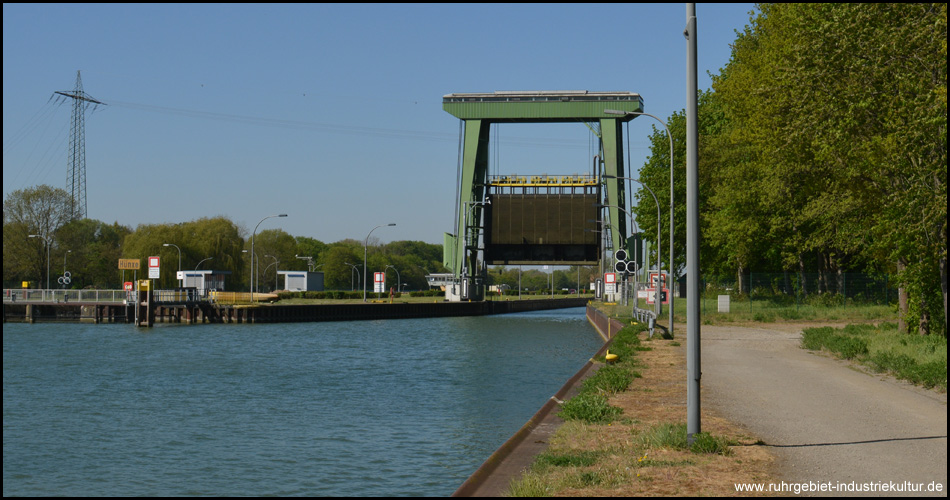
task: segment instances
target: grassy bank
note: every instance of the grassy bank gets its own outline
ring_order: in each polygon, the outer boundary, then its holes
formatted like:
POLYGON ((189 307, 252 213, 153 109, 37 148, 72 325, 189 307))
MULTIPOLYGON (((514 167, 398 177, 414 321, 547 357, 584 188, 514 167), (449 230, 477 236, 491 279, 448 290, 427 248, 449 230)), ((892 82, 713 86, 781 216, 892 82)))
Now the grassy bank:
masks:
POLYGON ((603 357, 594 361, 602 364, 596 374, 585 380, 577 396, 563 403, 559 416, 566 421, 552 437, 546 451, 539 456, 529 470, 510 486, 508 496, 706 496, 735 495, 732 481, 766 481, 771 458, 752 439, 724 420, 703 411, 704 427, 710 431, 699 435, 691 447, 687 444, 685 423, 673 419, 684 414, 685 388, 681 379, 685 367, 679 343, 671 339, 647 338, 642 325, 630 325, 619 332, 608 351, 618 356, 616 362, 608 365, 603 357), (730 478, 728 485, 723 482, 724 477, 730 478))
MULTIPOLYGON (((755 438, 706 407, 701 408, 704 431, 691 448, 686 443, 685 413, 685 364, 680 343, 686 338, 686 300, 679 300, 675 307, 676 338, 656 336, 649 340, 641 325, 626 326, 618 335, 608 352, 619 355, 617 363, 608 365, 603 358, 594 360, 604 366, 584 384, 578 396, 564 403, 559 414, 565 421, 549 441, 548 448, 509 489, 508 496, 736 496, 735 483, 772 483, 773 457, 755 438)), ((710 300, 703 315, 703 324, 769 328, 769 324, 788 323, 804 329, 802 348, 825 351, 928 388, 946 391, 946 339, 897 333, 895 324, 896 312, 892 306, 864 305, 783 305, 760 301, 734 304, 729 313, 708 312, 717 305, 710 300), (849 324, 841 329, 828 324, 849 324)), ((595 304, 609 315, 630 324, 631 305, 595 304)), ((668 310, 664 310, 660 324, 665 326, 668 310)))
POLYGON ((946 391, 947 387, 947 341, 946 337, 911 335, 899 333, 895 323, 882 323, 878 325, 849 325, 843 328, 822 327, 804 329, 802 339, 802 347, 812 350, 826 350, 841 358, 855 361, 879 373, 883 372, 926 388, 935 388, 946 391))

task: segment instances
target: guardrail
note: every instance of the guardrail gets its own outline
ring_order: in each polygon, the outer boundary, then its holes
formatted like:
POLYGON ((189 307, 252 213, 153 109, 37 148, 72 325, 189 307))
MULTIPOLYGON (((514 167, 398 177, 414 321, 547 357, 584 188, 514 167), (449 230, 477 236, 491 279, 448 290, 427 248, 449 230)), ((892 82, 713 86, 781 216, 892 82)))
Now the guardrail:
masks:
MULTIPOLYGON (((105 290, 37 289, 3 289, 3 303, 87 303, 120 304, 135 300, 134 292, 123 290, 105 290)), ((209 296, 200 294, 196 289, 188 289, 184 290, 152 290, 152 302, 157 304, 166 303, 192 303, 209 301, 209 296)), ((255 294, 259 297, 264 294, 255 294)))
POLYGON ((639 308, 634 305, 633 312, 633 316, 636 317, 638 321, 643 322, 647 324, 649 329, 649 337, 652 338, 654 331, 656 323, 656 313, 653 311, 639 308))
POLYGON ((3 289, 3 302, 43 303, 67 303, 72 302, 122 304, 127 300, 127 292, 123 290, 81 290, 59 289, 3 289))

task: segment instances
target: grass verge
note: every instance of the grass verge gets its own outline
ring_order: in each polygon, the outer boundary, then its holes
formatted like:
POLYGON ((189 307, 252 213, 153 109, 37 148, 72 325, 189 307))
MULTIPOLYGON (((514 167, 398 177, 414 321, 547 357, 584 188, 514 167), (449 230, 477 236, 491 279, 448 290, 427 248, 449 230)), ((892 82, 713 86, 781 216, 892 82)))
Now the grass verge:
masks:
POLYGON ((610 347, 610 353, 619 355, 616 363, 603 366, 583 384, 578 395, 563 404, 559 416, 566 421, 551 438, 547 449, 519 479, 512 482, 507 496, 735 496, 735 483, 762 483, 770 480, 772 457, 757 441, 729 422, 703 409, 704 432, 697 436, 692 446, 687 446, 686 425, 669 417, 685 415, 685 360, 678 342, 657 337, 649 340, 638 324, 619 331, 610 347), (650 384, 638 382, 640 376, 650 384))
POLYGON ((947 338, 934 335, 926 336, 903 334, 898 331, 895 323, 882 323, 878 325, 849 325, 842 328, 823 327, 803 329, 802 347, 811 350, 826 350, 841 358, 855 361, 879 373, 884 372, 917 385, 947 391, 947 338))

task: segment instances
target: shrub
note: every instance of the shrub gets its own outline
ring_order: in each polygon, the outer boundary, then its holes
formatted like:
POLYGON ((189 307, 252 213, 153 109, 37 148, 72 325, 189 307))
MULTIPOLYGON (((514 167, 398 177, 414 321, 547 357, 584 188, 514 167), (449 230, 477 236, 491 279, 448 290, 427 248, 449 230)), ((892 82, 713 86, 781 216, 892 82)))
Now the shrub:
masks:
POLYGON ((871 356, 871 364, 879 371, 888 371, 894 373, 897 377, 928 388, 937 387, 946 387, 947 381, 947 370, 945 361, 933 361, 925 363, 919 363, 909 355, 903 354, 898 354, 889 351, 885 352, 878 352, 871 356))

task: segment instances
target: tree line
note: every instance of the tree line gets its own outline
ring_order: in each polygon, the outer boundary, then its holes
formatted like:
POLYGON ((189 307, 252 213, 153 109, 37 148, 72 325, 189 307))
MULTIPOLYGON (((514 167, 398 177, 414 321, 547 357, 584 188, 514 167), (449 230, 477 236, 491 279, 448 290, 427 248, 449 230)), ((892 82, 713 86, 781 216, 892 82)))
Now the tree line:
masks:
MULTIPOLYGON (((713 79, 712 89, 698 96, 701 269, 705 277, 733 275, 744 293, 749 291, 744 279, 751 272, 821 273, 818 284, 802 293, 837 293, 844 272, 886 273, 898 278, 901 328, 905 331, 946 334, 947 252, 947 4, 758 4, 743 32, 737 32, 730 60, 713 79)), ((675 269, 685 267, 686 194, 685 189, 685 114, 682 110, 667 119, 674 141, 675 269)), ((650 156, 639 176, 653 189, 669 219, 669 141, 664 130, 653 127, 650 156)), ((652 198, 641 192, 636 214, 641 227, 655 227, 657 216, 652 198)), ((661 241, 670 241, 666 225, 661 241)))
MULTIPOLYGON (((4 201, 3 224, 3 288, 19 288, 24 281, 36 288, 46 288, 48 264, 51 288, 63 287, 56 280, 68 270, 72 282, 66 288, 120 289, 124 281, 147 278, 147 257, 160 256, 161 272, 156 284, 160 288, 178 287, 176 275, 180 264, 183 271, 199 269, 231 272, 225 281, 229 291, 247 291, 250 286, 251 241, 249 231, 223 216, 172 224, 142 224, 134 229, 91 219, 72 220, 69 215, 70 194, 47 184, 12 192, 4 201), (139 259, 141 268, 138 272, 118 270, 118 259, 139 259)), ((362 290, 364 278, 370 290, 373 286, 372 272, 387 272, 387 288, 397 288, 397 277, 405 290, 428 290, 426 274, 445 271, 442 262, 442 246, 416 241, 397 241, 381 245, 378 239, 371 239, 367 247, 367 276, 363 276, 364 242, 351 239, 328 243, 309 237, 291 235, 281 229, 266 229, 254 235, 253 249, 256 259, 255 289, 268 292, 284 284, 276 281, 278 271, 324 271, 325 288, 332 290, 362 290)))

